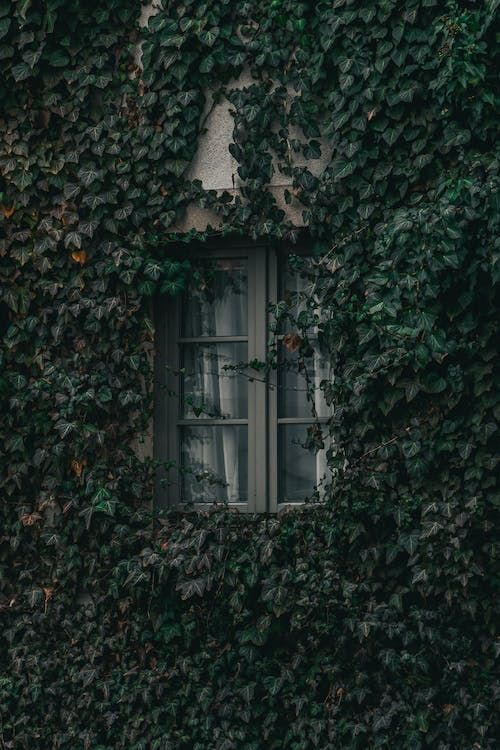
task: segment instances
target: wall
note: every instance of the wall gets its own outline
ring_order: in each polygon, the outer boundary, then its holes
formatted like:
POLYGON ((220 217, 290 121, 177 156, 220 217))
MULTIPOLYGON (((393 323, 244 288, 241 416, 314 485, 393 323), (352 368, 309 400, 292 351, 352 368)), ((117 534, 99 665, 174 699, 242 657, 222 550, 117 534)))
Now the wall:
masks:
MULTIPOLYGON (((188 180, 200 180, 205 190, 213 190, 219 193, 228 192, 232 195, 241 195, 241 180, 238 173, 238 163, 228 149, 233 140, 234 121, 231 112, 231 104, 225 96, 219 97, 215 103, 212 91, 207 91, 205 110, 202 119, 204 123, 204 131, 199 139, 197 152, 186 174, 188 180)), ((278 205, 284 211, 287 218, 297 226, 304 226, 301 204, 295 199, 288 205, 284 199, 284 191, 293 189, 292 179, 281 172, 276 159, 274 159, 275 171, 268 188, 275 197, 278 205)), ((215 213, 191 204, 187 209, 185 218, 179 225, 179 231, 188 231, 193 228, 202 231, 209 225, 216 227, 221 225, 221 220, 215 213)), ((308 160, 293 153, 293 166, 306 166, 316 176, 320 176, 331 160, 333 150, 327 139, 323 138, 321 142, 321 157, 315 160, 308 160)), ((247 67, 238 78, 230 82, 228 88, 240 89, 250 86, 254 81, 250 71, 247 67)), ((150 18, 158 12, 160 4, 154 2, 144 7, 140 23, 145 27, 150 18)), ((301 138, 302 134, 300 128, 290 128, 290 136, 301 138)), ((293 92, 290 88, 290 100, 301 92, 293 92)))

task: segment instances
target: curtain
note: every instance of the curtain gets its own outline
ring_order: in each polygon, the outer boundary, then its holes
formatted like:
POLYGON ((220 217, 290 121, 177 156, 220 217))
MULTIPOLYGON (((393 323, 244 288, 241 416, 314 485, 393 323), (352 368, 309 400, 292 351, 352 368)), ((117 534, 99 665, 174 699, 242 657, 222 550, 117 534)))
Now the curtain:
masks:
MULTIPOLYGON (((209 413, 200 415, 197 425, 190 428, 193 438, 197 435, 198 439, 188 451, 186 464, 206 468, 221 481, 211 485, 205 482, 196 487, 192 486, 191 491, 197 495, 188 499, 196 501, 203 500, 229 502, 245 501, 247 497, 247 426, 225 425, 203 426, 203 417, 247 419, 247 396, 248 388, 246 375, 226 368, 249 358, 247 343, 239 342, 226 342, 192 344, 195 353, 190 364, 194 369, 194 374, 185 385, 192 386, 196 402, 202 402, 209 413)), ((214 273, 209 294, 194 294, 191 314, 193 320, 187 322, 189 334, 203 337, 212 336, 239 336, 247 334, 247 294, 246 271, 242 261, 223 261, 224 266, 214 273)))

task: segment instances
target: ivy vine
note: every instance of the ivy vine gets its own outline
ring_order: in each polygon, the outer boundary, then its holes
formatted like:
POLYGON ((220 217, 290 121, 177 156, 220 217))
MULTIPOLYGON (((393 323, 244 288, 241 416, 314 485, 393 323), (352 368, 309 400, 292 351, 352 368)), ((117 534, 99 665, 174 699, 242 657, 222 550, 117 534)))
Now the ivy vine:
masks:
MULTIPOLYGON (((495 574, 498 416, 497 344, 499 205, 497 0, 376 0, 162 1, 145 27, 139 1, 0 0, 0 454, 2 499, 0 509, 0 747, 76 750, 237 750, 388 747, 493 750, 498 740, 495 723, 498 578, 495 574), (336 410, 328 427, 339 448, 329 459, 335 475, 329 503, 270 518, 244 518, 223 510, 151 521, 153 461, 139 458, 133 444, 148 428, 152 408, 153 296, 180 293, 192 274, 184 244, 216 232, 180 231, 188 205, 211 210, 221 231, 293 244, 298 233, 268 185, 278 170, 289 184, 283 201, 300 209, 317 259, 302 270, 315 286, 315 303, 329 312, 318 328, 336 375, 321 387, 336 410), (238 165, 239 191, 210 191, 187 175, 212 105, 226 97, 235 117, 231 153, 238 165), (252 77, 248 86, 237 85, 243 71, 252 77), (311 164, 327 156, 320 175, 311 164)), ((307 355, 307 326, 289 316, 299 358, 307 355)))

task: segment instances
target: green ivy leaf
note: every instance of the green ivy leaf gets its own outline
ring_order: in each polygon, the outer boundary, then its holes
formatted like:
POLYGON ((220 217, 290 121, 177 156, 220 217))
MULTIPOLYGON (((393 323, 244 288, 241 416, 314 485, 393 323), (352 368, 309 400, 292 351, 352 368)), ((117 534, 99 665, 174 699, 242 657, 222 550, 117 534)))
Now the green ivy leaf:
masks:
POLYGON ((25 62, 21 62, 12 67, 11 70, 12 75, 15 81, 18 82, 25 80, 31 76, 31 69, 29 65, 25 62))
POLYGON ((204 57, 199 67, 199 71, 204 74, 209 73, 213 68, 215 64, 215 60, 213 55, 209 54, 204 57))
POLYGON ((86 187, 88 187, 98 179, 99 173, 97 169, 89 166, 90 167, 82 167, 78 172, 78 176, 82 184, 86 187))
POLYGON ((351 160, 347 160, 340 157, 336 157, 332 162, 331 167, 332 175, 335 181, 338 181, 344 179, 352 174, 354 170, 354 164, 351 160))
POLYGON ((219 33, 219 29, 217 27, 213 27, 208 30, 200 32, 198 36, 201 42, 207 46, 212 47, 218 37, 219 33))

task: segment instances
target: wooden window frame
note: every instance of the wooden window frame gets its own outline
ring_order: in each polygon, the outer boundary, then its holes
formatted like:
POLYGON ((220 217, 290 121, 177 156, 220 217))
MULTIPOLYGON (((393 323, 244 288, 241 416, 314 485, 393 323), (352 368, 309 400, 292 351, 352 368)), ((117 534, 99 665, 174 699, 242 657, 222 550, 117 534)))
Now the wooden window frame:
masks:
MULTIPOLYGON (((273 372, 266 378, 249 376, 247 420, 225 420, 225 424, 248 423, 248 502, 232 502, 224 506, 229 509, 245 513, 275 513, 286 507, 300 507, 304 502, 278 502, 279 451, 278 440, 278 427, 280 423, 312 423, 306 418, 278 419, 277 373, 273 372)), ((210 337, 194 337, 193 341, 179 337, 181 296, 169 299, 164 295, 155 301, 155 381, 154 404, 154 458, 161 462, 180 461, 181 442, 178 436, 178 427, 193 424, 198 426, 214 424, 214 419, 179 419, 179 399, 165 394, 177 392, 179 378, 174 373, 179 367, 179 343, 195 343, 199 339, 210 343, 210 337)), ((248 337, 239 337, 248 341, 248 360, 265 360, 270 337, 269 302, 277 300, 279 259, 287 251, 261 243, 229 240, 198 245, 190 249, 189 256, 198 259, 219 259, 246 258, 248 263, 248 337)), ((163 468, 158 468, 155 485, 155 504, 162 509, 175 509, 181 511, 206 510, 213 507, 212 503, 183 504, 179 496, 179 482, 175 468, 176 481, 171 481, 163 468)), ((292 254, 302 254, 306 252, 305 248, 293 246, 292 254)))

